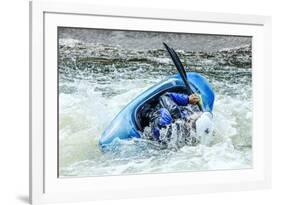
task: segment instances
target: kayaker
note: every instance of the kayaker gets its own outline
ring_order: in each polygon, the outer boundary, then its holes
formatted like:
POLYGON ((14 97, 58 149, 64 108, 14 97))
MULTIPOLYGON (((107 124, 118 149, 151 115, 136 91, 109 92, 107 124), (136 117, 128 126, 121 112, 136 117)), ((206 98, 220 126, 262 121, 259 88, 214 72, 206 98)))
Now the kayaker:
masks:
MULTIPOLYGON (((196 112, 196 118, 200 116, 201 111, 198 105, 199 99, 198 95, 194 94, 190 95, 180 93, 172 92, 168 92, 159 97, 159 103, 154 110, 151 111, 149 115, 150 121, 151 132, 153 140, 161 142, 160 135, 160 130, 168 126, 177 120, 182 119, 186 123, 185 128, 189 129, 183 129, 187 132, 189 132, 190 126, 192 123, 187 124, 191 119, 192 114, 195 122, 194 115, 196 112)), ((184 123, 179 123, 176 129, 180 129, 180 125, 185 125, 184 123)), ((170 129, 168 135, 172 134, 170 129)))

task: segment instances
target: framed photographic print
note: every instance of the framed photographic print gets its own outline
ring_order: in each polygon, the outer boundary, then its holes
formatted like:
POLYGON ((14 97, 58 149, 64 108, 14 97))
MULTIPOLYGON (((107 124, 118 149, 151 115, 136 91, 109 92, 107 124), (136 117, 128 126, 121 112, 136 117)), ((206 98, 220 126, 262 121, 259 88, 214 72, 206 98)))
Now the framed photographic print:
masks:
POLYGON ((271 18, 261 16, 149 9, 108 7, 88 4, 37 1, 30 4, 30 199, 33 204, 60 202, 168 195, 244 190, 270 187, 271 181, 271 84, 271 18))

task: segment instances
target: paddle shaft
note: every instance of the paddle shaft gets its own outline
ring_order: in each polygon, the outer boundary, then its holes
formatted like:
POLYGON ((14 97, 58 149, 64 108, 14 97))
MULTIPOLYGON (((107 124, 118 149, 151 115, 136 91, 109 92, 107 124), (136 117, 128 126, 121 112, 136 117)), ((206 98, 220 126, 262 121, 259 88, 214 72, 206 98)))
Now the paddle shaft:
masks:
MULTIPOLYGON (((174 50, 175 49, 170 48, 167 44, 163 42, 163 43, 165 47, 172 59, 185 85, 187 92, 188 95, 194 94, 194 93, 191 88, 187 79, 187 75, 183 65, 182 64, 178 56, 174 50)), ((201 111, 203 110, 203 109, 199 102, 197 103, 201 111)))

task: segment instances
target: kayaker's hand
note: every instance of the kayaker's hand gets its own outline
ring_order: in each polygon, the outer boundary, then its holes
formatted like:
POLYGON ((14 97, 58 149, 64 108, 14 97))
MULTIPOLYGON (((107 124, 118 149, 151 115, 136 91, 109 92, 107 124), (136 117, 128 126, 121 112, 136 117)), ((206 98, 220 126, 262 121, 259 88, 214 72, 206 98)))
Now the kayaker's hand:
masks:
POLYGON ((194 105, 198 103, 199 101, 199 97, 195 94, 191 94, 189 97, 189 103, 194 105))

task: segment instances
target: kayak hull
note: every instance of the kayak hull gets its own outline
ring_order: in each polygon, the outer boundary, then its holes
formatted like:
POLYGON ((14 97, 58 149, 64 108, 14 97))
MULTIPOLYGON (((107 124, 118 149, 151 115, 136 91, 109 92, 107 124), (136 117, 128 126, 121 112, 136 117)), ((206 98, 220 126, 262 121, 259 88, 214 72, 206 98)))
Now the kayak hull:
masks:
MULTIPOLYGON (((158 95, 177 88, 180 89, 184 89, 184 84, 179 74, 176 74, 151 87, 142 93, 125 106, 117 115, 111 122, 108 127, 104 131, 99 139, 99 146, 102 151, 107 151, 109 148, 111 143, 116 139, 126 140, 134 138, 140 138, 141 132, 138 125, 137 114, 138 110, 147 102, 154 97, 158 95)), ((187 76, 191 89, 196 93, 201 95, 202 101, 202 110, 208 112, 212 112, 215 98, 213 90, 206 78, 199 74, 194 72, 188 72, 187 76)))

